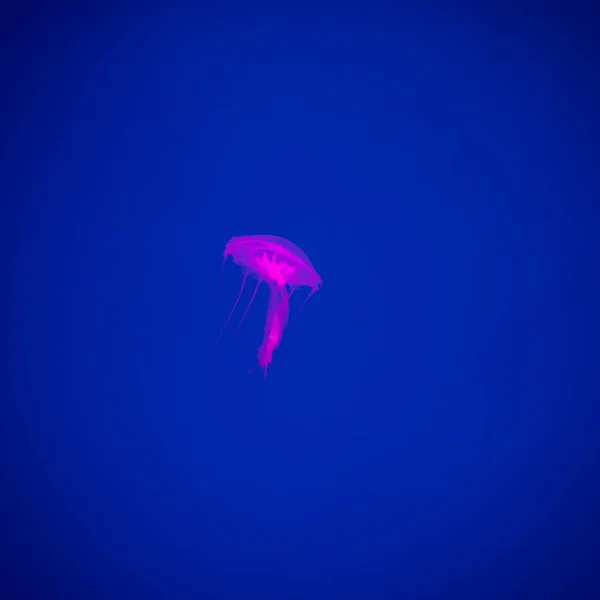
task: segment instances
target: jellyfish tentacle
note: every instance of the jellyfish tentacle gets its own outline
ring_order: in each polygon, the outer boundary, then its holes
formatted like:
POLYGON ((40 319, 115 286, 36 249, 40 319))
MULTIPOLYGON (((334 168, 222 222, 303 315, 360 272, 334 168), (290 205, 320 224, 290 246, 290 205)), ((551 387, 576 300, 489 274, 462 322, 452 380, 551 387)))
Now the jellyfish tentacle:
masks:
POLYGON ((296 313, 296 318, 310 297, 316 292, 318 288, 313 288, 311 291, 302 303, 297 312, 296 313))
POLYGON ((228 255, 225 253, 223 257, 223 259, 221 267, 218 278, 216 284, 215 289, 218 289, 218 284, 219 286, 220 281, 228 255))
POLYGON ((255 288, 254 292, 245 310, 236 330, 236 332, 240 328, 251 305, 256 296, 259 287, 261 283, 262 282, 258 281, 255 288))
POLYGON ((243 279, 238 296, 232 308, 218 337, 216 342, 215 347, 216 348, 226 328, 228 323, 231 318, 240 299, 245 285, 248 274, 244 273, 243 279))

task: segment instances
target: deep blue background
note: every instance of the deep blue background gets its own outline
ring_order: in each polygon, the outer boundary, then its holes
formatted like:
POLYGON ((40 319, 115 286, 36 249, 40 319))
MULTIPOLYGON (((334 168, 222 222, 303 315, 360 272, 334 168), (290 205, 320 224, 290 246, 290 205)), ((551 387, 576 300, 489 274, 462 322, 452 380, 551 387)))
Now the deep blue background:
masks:
POLYGON ((566 12, 428 5, 390 9, 210 9, 154 11, 129 7, 60 11, 15 5, 2 19, 1 159, 2 360, 0 529, 3 598, 592 598, 598 591, 598 337, 598 143, 597 26, 581 6, 566 12), (263 287, 239 332, 234 318, 212 361, 209 354, 241 284, 240 268, 229 262, 215 291, 224 244, 231 235, 270 234, 288 238, 306 251, 325 282, 296 320, 292 319, 266 379, 248 372, 261 339, 268 295, 263 287))

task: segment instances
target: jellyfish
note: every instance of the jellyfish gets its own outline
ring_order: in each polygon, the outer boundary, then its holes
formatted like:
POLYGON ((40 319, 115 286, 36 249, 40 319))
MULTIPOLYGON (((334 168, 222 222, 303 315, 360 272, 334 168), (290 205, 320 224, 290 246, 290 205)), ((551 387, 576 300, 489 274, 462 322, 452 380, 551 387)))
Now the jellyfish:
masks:
POLYGON ((258 364, 262 369, 266 380, 268 366, 272 361, 273 353, 280 345, 289 315, 289 300, 294 291, 301 287, 311 287, 310 292, 300 307, 298 313, 307 301, 319 288, 323 282, 308 257, 293 243, 283 238, 269 235, 250 235, 231 238, 225 246, 222 270, 229 255, 243 269, 243 279, 238 296, 217 340, 217 345, 240 300, 248 276, 255 278, 257 282, 252 296, 239 323, 239 328, 255 298, 261 283, 266 282, 270 290, 268 306, 263 338, 257 354, 258 364))

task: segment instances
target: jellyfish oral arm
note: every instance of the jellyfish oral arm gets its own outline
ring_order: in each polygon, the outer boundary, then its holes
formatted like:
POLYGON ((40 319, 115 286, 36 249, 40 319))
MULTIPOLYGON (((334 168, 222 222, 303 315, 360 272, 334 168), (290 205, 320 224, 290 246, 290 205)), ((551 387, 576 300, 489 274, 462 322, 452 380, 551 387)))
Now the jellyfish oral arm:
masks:
POLYGON ((271 290, 267 315, 264 332, 263 341, 258 351, 258 363, 263 370, 266 379, 268 365, 272 362, 272 355, 274 350, 280 345, 284 329, 287 323, 289 312, 289 296, 285 286, 273 286, 271 290))

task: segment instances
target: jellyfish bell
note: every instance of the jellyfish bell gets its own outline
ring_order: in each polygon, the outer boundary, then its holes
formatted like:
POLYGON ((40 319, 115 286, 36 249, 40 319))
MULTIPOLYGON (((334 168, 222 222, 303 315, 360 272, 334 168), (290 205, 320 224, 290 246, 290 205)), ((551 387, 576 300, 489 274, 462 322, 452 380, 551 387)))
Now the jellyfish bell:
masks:
POLYGON ((232 237, 225 246, 224 257, 232 256, 235 263, 253 273, 259 281, 265 281, 282 286, 287 284, 292 288, 307 286, 316 290, 322 284, 322 280, 316 271, 307 255, 297 246, 291 242, 281 237, 266 235, 232 237))
POLYGON ((259 348, 257 356, 259 365, 263 370, 265 378, 274 351, 280 344, 289 314, 289 300, 294 291, 301 287, 310 287, 311 291, 304 301, 298 312, 322 284, 322 280, 305 253, 297 246, 284 238, 268 235, 251 235, 231 238, 226 245, 224 252, 223 265, 229 256, 242 268, 244 275, 238 296, 217 340, 218 343, 241 297, 248 275, 257 281, 253 295, 240 321, 241 325, 255 297, 259 287, 263 281, 269 286, 270 294, 262 344, 259 348))

